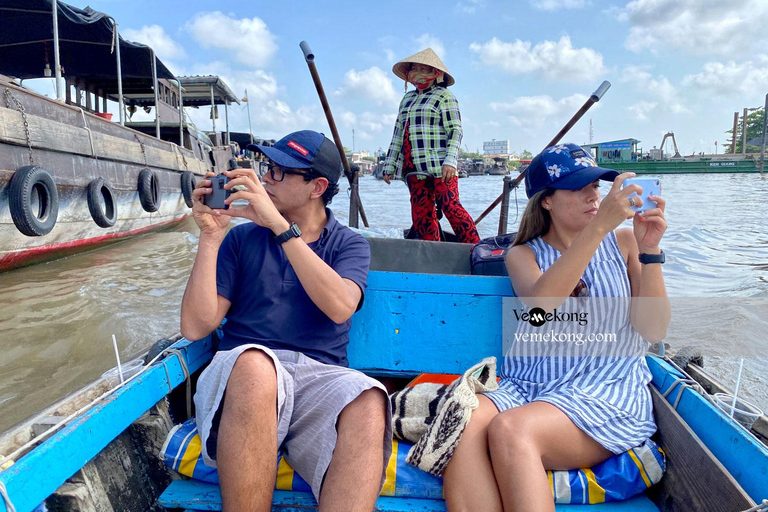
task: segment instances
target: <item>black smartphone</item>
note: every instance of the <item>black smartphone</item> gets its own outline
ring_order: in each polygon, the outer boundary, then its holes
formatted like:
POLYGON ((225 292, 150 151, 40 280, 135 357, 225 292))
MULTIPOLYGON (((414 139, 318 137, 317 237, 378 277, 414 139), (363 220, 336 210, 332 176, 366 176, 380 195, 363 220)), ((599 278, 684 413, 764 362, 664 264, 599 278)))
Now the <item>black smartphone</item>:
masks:
POLYGON ((230 195, 232 191, 224 189, 224 185, 230 181, 231 179, 221 174, 208 178, 207 178, 211 183, 212 193, 208 195, 204 196, 204 204, 210 208, 215 209, 223 209, 225 210, 229 209, 229 205, 225 204, 225 201, 230 195))

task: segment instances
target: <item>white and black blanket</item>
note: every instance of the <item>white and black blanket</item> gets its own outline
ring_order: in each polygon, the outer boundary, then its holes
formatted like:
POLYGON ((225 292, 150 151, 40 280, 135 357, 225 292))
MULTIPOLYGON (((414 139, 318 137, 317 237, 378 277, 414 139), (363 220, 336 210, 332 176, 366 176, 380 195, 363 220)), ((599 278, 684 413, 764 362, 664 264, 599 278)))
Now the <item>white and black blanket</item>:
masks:
POLYGON ((397 438, 414 443, 405 460, 410 464, 436 476, 441 476, 451 457, 470 419, 472 412, 480 404, 475 394, 498 389, 496 378, 496 359, 491 357, 483 360, 469 369, 459 378, 449 385, 424 383, 396 392, 390 396, 392 408, 392 430, 397 438))

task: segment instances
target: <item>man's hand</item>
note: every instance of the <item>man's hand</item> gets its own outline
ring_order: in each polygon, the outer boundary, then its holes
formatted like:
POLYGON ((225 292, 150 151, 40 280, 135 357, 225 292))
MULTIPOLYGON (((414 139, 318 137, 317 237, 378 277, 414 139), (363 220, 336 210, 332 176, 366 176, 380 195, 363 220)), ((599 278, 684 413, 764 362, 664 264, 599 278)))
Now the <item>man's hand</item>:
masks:
POLYGON ((205 175, 206 179, 199 182, 192 193, 193 205, 192 211, 194 220, 200 229, 202 235, 210 235, 216 237, 221 241, 226 233, 226 226, 230 223, 230 218, 220 214, 225 210, 211 209, 203 203, 203 198, 213 192, 209 178, 216 175, 210 172, 205 175))
POLYGON ((457 176, 457 169, 450 165, 442 165, 442 174, 441 181, 446 182, 457 176))
POLYGON ((232 191, 230 196, 225 200, 225 204, 231 205, 228 210, 220 210, 222 216, 246 218, 261 226, 269 228, 277 234, 285 231, 289 225, 277 209, 267 194, 256 172, 252 169, 239 168, 234 170, 222 172, 231 180, 225 185, 225 189, 232 191), (246 200, 249 204, 245 206, 234 207, 233 202, 238 200, 246 200), (234 186, 240 186, 246 189, 233 191, 234 186))

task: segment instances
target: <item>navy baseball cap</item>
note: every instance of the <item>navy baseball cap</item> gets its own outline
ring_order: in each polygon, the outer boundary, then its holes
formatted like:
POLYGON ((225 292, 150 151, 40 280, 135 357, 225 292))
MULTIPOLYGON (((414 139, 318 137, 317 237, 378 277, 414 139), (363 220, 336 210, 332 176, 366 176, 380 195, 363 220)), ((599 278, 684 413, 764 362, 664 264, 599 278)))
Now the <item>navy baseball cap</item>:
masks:
POLYGON ((289 169, 311 169, 319 175, 328 179, 330 183, 337 183, 342 171, 342 163, 339 153, 335 144, 321 133, 309 130, 302 130, 290 134, 277 141, 273 146, 257 145, 249 144, 246 149, 260 152, 277 165, 289 169))
POLYGON ((591 155, 578 145, 567 143, 547 148, 535 157, 527 168, 525 177, 526 193, 529 198, 547 188, 569 190, 578 190, 588 185, 598 179, 612 181, 620 174, 614 170, 598 167, 591 155))

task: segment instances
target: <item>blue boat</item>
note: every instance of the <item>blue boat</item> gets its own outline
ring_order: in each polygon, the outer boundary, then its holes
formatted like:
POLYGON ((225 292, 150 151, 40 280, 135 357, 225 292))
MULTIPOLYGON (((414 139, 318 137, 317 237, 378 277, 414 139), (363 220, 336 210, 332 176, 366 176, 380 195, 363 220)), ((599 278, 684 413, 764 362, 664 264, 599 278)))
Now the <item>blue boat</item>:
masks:
MULTIPOLYGON (((218 485, 180 477, 161 462, 159 454, 173 424, 185 422, 192 414, 190 399, 197 375, 213 356, 214 340, 211 336, 196 342, 180 338, 123 385, 108 390, 110 382, 99 381, 0 437, 0 511, 81 510, 221 510, 218 485)), ((501 312, 514 293, 507 277, 470 275, 469 245, 408 240, 371 239, 372 265, 364 307, 354 315, 348 353, 351 366, 377 377, 401 383, 422 373, 460 374, 487 356, 501 357, 503 332, 510 327, 501 312), (426 264, 432 272, 423 273, 426 264)), ((606 501, 604 488, 591 480, 582 489, 588 505, 557 504, 557 511, 758 511, 768 507, 768 447, 719 409, 701 392, 689 375, 663 356, 647 355, 658 430, 654 438, 666 456, 666 472, 659 483, 624 501, 606 501)), ((445 511, 445 504, 439 494, 424 498, 390 492, 378 499, 376 512, 445 511)), ((295 488, 275 491, 273 511, 316 510, 312 493, 295 488)), ((765 417, 758 420, 764 429, 765 417)))

